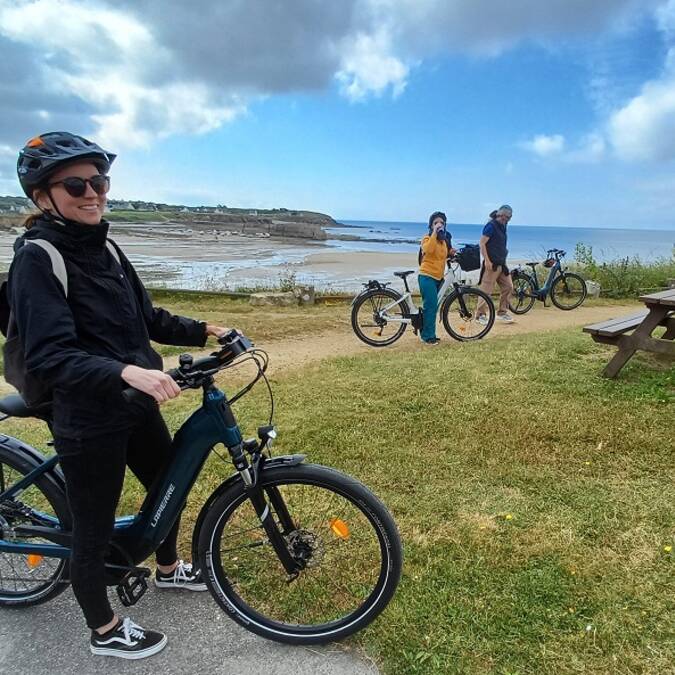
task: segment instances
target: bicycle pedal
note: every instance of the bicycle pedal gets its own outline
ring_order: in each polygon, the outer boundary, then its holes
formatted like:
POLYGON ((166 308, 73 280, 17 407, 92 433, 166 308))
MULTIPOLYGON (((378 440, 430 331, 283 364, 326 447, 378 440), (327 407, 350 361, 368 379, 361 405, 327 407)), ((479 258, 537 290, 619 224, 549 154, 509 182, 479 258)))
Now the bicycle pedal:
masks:
POLYGON ((150 570, 146 568, 138 568, 127 573, 122 580, 117 586, 116 589, 121 602, 126 607, 136 604, 149 588, 146 580, 150 575, 150 570))

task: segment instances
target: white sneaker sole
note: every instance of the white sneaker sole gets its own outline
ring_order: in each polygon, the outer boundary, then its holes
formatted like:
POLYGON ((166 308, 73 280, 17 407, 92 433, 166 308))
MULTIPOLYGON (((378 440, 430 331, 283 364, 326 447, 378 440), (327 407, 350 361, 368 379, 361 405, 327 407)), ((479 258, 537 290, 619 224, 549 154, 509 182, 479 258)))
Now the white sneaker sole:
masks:
POLYGON ((161 641, 151 647, 138 651, 134 652, 105 647, 97 647, 90 645, 91 653, 95 655, 109 656, 121 658, 128 660, 133 660, 145 658, 153 655, 161 651, 167 644, 166 634, 161 641))
POLYGON ((178 584, 171 582, 158 581, 155 577, 154 583, 157 588, 163 589, 167 589, 186 590, 195 591, 199 592, 208 590, 206 584, 178 584))

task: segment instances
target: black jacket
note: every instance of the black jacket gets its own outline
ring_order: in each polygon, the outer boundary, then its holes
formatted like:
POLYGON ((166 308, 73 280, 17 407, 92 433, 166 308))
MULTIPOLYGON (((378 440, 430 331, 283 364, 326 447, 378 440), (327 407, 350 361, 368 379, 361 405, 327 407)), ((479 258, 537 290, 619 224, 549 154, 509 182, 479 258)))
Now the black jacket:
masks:
POLYGON ((121 266, 105 247, 109 224, 104 221, 96 226, 40 219, 14 244, 15 254, 8 276, 8 296, 23 346, 27 371, 53 389, 53 426, 56 435, 69 438, 86 438, 123 429, 136 424, 143 409, 156 405, 150 397, 141 403, 126 404, 120 393, 127 385, 121 378, 121 372, 128 363, 152 369, 162 369, 162 359, 152 348, 149 340, 172 345, 203 346, 206 341, 205 324, 155 308, 130 262, 120 250, 121 266), (45 239, 52 243, 64 257, 68 278, 68 298, 53 272, 49 255, 38 246, 24 246, 25 239, 45 239))
POLYGON ((490 232, 486 247, 489 257, 493 265, 498 265, 505 266, 508 254, 507 245, 507 226, 494 219, 493 219, 484 227, 483 234, 486 235, 486 230, 490 232))

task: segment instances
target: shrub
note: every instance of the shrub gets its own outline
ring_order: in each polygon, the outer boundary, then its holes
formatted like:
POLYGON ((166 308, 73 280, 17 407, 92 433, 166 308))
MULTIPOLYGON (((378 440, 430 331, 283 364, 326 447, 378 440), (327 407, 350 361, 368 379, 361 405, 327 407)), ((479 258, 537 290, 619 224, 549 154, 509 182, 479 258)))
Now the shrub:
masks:
POLYGON ((653 290, 665 287, 669 278, 675 278, 675 255, 669 259, 665 257, 660 258, 650 262, 644 262, 638 256, 630 257, 624 257, 600 263, 594 258, 592 246, 579 242, 575 248, 575 258, 574 269, 586 279, 598 282, 603 290, 603 294, 613 297, 632 297, 646 290, 653 290))

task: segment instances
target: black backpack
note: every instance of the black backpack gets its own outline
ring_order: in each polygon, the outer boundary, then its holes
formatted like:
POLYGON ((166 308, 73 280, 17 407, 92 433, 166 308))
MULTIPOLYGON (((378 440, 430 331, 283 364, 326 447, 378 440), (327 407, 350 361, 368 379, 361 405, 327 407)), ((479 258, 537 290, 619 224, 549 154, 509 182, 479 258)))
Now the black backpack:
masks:
MULTIPOLYGON (((52 392, 41 380, 26 372, 24 349, 18 334, 17 325, 12 312, 7 292, 7 281, 0 286, 0 331, 6 338, 3 350, 5 380, 17 389, 28 406, 35 407, 51 401, 52 392)), ((24 246, 29 243, 40 246, 50 257, 53 273, 63 288, 66 298, 68 297, 68 278, 64 260, 62 255, 55 246, 46 240, 38 239, 25 240, 24 246)), ((114 244, 107 239, 106 246, 117 262, 121 264, 120 256, 114 244)))

